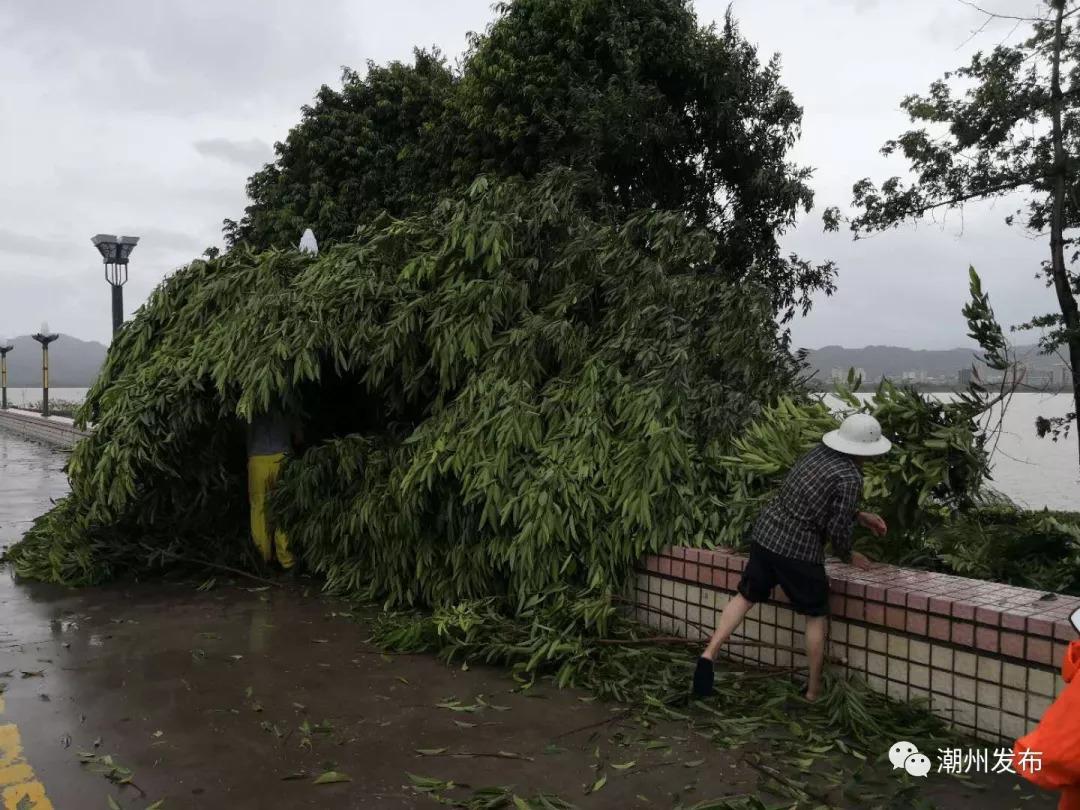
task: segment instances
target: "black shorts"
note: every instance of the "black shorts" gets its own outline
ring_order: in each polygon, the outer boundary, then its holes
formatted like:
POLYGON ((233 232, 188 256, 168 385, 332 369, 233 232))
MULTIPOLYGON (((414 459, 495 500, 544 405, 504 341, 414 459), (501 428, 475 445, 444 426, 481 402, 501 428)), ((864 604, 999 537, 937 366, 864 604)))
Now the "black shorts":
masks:
POLYGON ((827 575, 823 563, 816 563, 785 557, 754 543, 750 547, 749 557, 738 587, 738 592, 751 602, 755 603, 767 601, 774 586, 779 585, 788 598, 797 613, 809 616, 823 616, 829 613, 829 592, 827 575))

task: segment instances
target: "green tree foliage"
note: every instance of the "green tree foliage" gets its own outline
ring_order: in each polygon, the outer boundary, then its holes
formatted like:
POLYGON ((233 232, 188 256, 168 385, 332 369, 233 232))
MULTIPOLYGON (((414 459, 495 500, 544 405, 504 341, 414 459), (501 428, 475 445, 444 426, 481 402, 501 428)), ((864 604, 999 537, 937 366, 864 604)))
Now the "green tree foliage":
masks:
MULTIPOLYGON (((895 443, 891 453, 867 462, 864 468, 864 508, 882 514, 896 536, 915 535, 973 506, 988 469, 984 436, 975 421, 982 409, 963 400, 947 403, 921 396, 917 391, 883 382, 873 397, 861 402, 843 385, 838 392, 846 412, 869 412, 882 424, 883 434, 895 443)), ((821 441, 821 436, 838 425, 837 415, 818 397, 801 400, 786 397, 766 410, 733 444, 733 452, 721 459, 729 495, 719 541, 728 545, 742 545, 760 508, 776 491, 793 462, 821 441)))
POLYGON ((369 63, 365 77, 347 68, 343 73, 341 91, 321 86, 312 105, 303 107, 301 123, 292 129, 284 143, 275 144, 277 159, 249 179, 246 190, 251 202, 240 222, 226 220, 224 233, 230 247, 241 243, 258 249, 294 247, 304 229, 310 226, 323 244, 349 238, 360 223, 369 221, 382 210, 398 217, 434 200, 436 194, 450 185, 447 106, 455 78, 439 54, 417 50, 412 65, 396 62, 384 67, 369 63))
POLYGON ((414 65, 369 66, 365 76, 346 70, 341 91, 323 87, 301 123, 277 149, 278 159, 250 178, 247 190, 252 201, 240 223, 226 222, 227 241, 260 248, 292 246, 304 228, 311 226, 322 244, 349 238, 357 227, 383 209, 398 217, 426 208, 449 188, 465 189, 477 175, 532 178, 556 165, 594 173, 597 205, 619 208, 624 215, 652 208, 682 212, 692 225, 710 230, 718 244, 714 264, 730 281, 749 280, 769 288, 776 311, 786 317, 809 306, 811 292, 832 290, 834 267, 780 254, 778 238, 812 202, 808 169, 792 165, 786 154, 799 135, 802 110, 780 82, 778 58, 762 64, 729 15, 722 29, 701 28, 687 0, 632 0, 613 4, 596 0, 519 0, 497 6, 498 17, 483 35, 474 35, 458 70, 450 70, 437 54, 417 53, 414 65))
POLYGON ((376 593, 395 603, 434 603, 501 592, 519 598, 566 582, 601 592, 619 587, 640 554, 670 543, 701 543, 719 529, 720 510, 710 461, 763 403, 791 387, 798 368, 779 339, 769 295, 749 284, 733 285, 712 271, 715 240, 676 213, 652 210, 624 218, 616 209, 598 217, 594 180, 555 169, 531 182, 478 180, 469 191, 405 220, 379 219, 358 237, 313 257, 293 251, 233 252, 194 263, 165 282, 120 334, 80 416, 97 423, 93 436, 76 447, 69 466, 73 492, 10 552, 19 574, 74 583, 93 581, 185 549, 217 557, 215 549, 244 548, 242 423, 278 402, 306 417, 315 447, 288 462, 273 509, 305 559, 335 590, 376 593), (328 391, 349 392, 345 416, 331 415, 328 391))
MULTIPOLYGON (((1046 353, 1064 352, 1073 371, 1074 401, 1080 409, 1080 278, 1075 269, 1077 252, 1065 253, 1075 245, 1075 230, 1080 224, 1080 164, 1070 156, 1080 152, 1080 37, 1075 21, 1080 6, 1065 0, 1045 0, 1045 15, 1028 19, 1032 34, 1018 45, 998 45, 990 53, 976 52, 969 64, 934 82, 926 95, 909 95, 901 104, 917 127, 884 144, 884 155, 903 154, 916 177, 909 186, 896 176, 877 186, 866 178, 854 185, 854 206, 860 211, 849 223, 856 234, 864 234, 925 217, 937 211, 961 208, 966 202, 1023 194, 1027 196, 1022 208, 1005 220, 1011 224, 1016 221, 1036 236, 1047 239, 1050 254, 1038 274, 1056 293, 1058 312, 1038 315, 1022 327, 1047 329, 1039 344, 1046 353)), ((1065 419, 1040 420, 1039 433, 1065 431, 1076 418, 1076 408, 1065 419)), ((826 220, 835 225, 840 213, 832 208, 826 220)))

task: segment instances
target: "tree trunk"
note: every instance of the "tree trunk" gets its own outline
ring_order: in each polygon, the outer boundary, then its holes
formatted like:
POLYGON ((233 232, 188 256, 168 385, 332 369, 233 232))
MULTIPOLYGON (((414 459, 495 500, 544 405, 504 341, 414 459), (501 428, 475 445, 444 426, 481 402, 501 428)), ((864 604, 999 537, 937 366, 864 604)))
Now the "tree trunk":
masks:
POLYGON ((1052 58, 1051 87, 1052 137, 1054 155, 1052 211, 1051 216, 1051 274, 1067 334, 1075 411, 1080 415, 1080 312, 1069 282, 1064 256, 1064 206, 1066 190, 1066 157, 1063 144, 1062 121, 1062 94, 1060 76, 1060 65, 1063 46, 1062 25, 1065 8, 1065 0, 1054 0, 1054 7, 1056 11, 1052 58))

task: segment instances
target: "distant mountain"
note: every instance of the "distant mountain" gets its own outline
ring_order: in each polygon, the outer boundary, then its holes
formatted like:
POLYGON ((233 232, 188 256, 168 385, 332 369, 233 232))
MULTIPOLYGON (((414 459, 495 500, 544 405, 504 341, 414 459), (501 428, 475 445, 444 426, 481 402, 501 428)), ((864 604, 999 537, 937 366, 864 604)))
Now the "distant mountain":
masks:
MULTIPOLYGON (((80 340, 71 336, 63 335, 49 346, 50 387, 61 388, 75 388, 90 387, 103 365, 107 348, 98 342, 80 340)), ((8 383, 10 387, 32 387, 41 385, 42 350, 40 345, 29 336, 21 336, 13 339, 14 349, 7 355, 8 365, 8 383)))
MULTIPOLYGON (((845 348, 840 346, 830 345, 809 352, 807 359, 813 369, 818 371, 817 378, 827 382, 833 369, 863 368, 866 373, 866 381, 876 381, 882 377, 899 378, 904 372, 921 370, 932 376, 944 375, 954 378, 961 369, 970 368, 975 361, 977 349, 961 348, 942 350, 916 350, 891 346, 868 346, 861 348, 845 348)), ((1015 346, 1017 358, 1033 367, 1052 367, 1058 362, 1056 358, 1038 355, 1038 346, 1015 346)))

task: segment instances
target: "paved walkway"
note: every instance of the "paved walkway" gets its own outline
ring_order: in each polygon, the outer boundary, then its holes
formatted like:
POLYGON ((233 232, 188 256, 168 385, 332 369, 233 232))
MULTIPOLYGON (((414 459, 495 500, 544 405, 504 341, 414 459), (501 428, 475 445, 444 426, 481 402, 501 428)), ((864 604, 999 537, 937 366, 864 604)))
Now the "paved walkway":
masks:
POLYGON ((363 642, 366 627, 298 588, 254 590, 231 586, 200 593, 191 585, 153 585, 68 592, 41 586, 16 586, 7 577, 0 585, 0 652, 6 689, 0 732, 0 755, 20 764, 17 785, 33 785, 34 810, 105 807, 111 795, 121 807, 143 808, 162 798, 165 808, 385 808, 437 806, 413 788, 409 773, 473 786, 512 785, 523 797, 546 789, 582 807, 674 807, 681 797, 699 799, 754 792, 758 774, 677 725, 649 729, 612 723, 611 707, 592 702, 581 692, 543 687, 522 694, 503 670, 448 668, 430 656, 385 656, 363 642), (326 771, 345 772, 352 782, 316 786, 312 780, 326 771), (585 793, 605 773, 608 780, 595 794, 585 793), (610 766, 631 761, 638 764, 622 772, 610 766), (114 784, 131 771, 130 785, 114 784))

